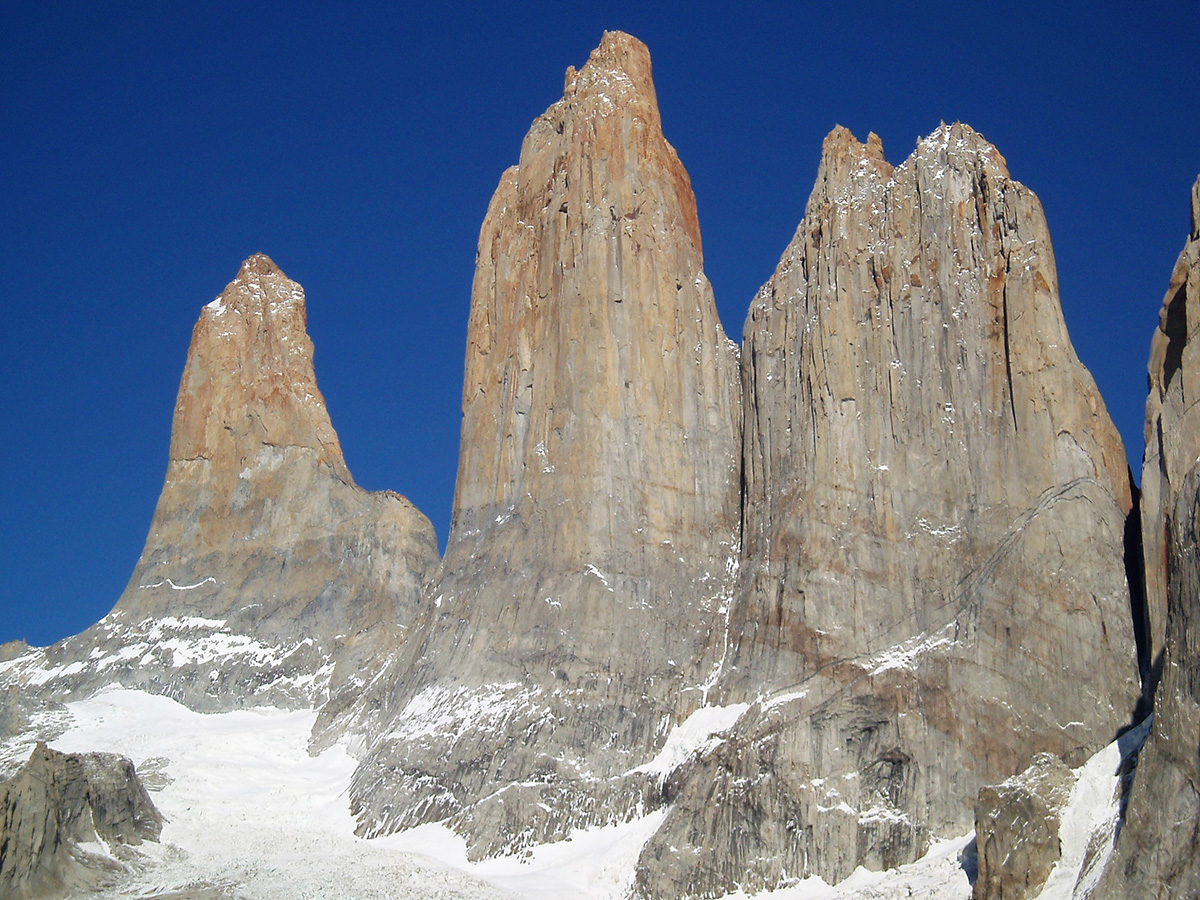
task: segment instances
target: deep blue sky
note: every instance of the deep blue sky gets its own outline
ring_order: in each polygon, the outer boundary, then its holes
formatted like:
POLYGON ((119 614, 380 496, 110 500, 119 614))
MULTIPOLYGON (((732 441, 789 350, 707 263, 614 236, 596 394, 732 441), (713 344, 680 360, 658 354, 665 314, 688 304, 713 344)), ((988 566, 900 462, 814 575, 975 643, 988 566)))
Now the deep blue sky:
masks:
POLYGON ((1187 234, 1189 189, 1200 170, 1200 2, 1152 4, 788 3, 755 5, 624 3, 413 5, 210 3, 85 4, 6 0, 0 9, 0 383, 5 403, 0 498, 0 638, 47 643, 87 627, 112 608, 138 557, 165 472, 171 415, 193 323, 251 252, 264 251, 306 289, 318 377, 353 475, 364 487, 404 492, 430 517, 444 543, 455 475, 466 316, 478 228, 501 171, 515 161, 528 123, 561 95, 564 69, 582 64, 606 28, 627 30, 650 45, 665 130, 690 172, 698 199, 707 268, 726 330, 737 339, 752 295, 769 276, 803 213, 825 134, 836 124, 881 135, 889 160, 899 164, 941 120, 968 122, 999 147, 1013 175, 1042 197, 1055 243, 1065 315, 1078 353, 1094 373, 1133 459, 1140 460, 1147 345, 1174 260, 1187 234))

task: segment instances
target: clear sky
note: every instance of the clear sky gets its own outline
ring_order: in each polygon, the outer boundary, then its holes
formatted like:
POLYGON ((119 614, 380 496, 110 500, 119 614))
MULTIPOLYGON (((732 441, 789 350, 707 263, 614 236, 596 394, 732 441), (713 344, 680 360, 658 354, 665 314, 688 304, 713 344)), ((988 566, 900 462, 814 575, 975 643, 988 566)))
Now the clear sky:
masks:
POLYGON ((754 291, 768 278, 803 214, 825 134, 836 124, 881 135, 888 160, 899 164, 941 120, 968 122, 1000 148, 1013 175, 1041 196, 1055 244, 1065 317, 1078 353, 1094 374, 1135 464, 1141 457, 1148 345, 1173 263, 1187 234, 1189 189, 1200 171, 1200 3, 763 3, 555 3, 96 3, 5 0, 0 10, 0 384, 4 401, 0 511, 0 638, 48 643, 87 627, 113 607, 140 552, 166 468, 171 415, 192 326, 250 253, 264 251, 306 289, 317 374, 351 471, 362 486, 405 493, 430 517, 445 542, 456 466, 463 353, 476 238, 489 198, 533 118, 561 96, 564 69, 582 65, 606 28, 628 31, 649 44, 665 130, 690 172, 698 200, 706 263, 725 329, 737 340, 754 291))

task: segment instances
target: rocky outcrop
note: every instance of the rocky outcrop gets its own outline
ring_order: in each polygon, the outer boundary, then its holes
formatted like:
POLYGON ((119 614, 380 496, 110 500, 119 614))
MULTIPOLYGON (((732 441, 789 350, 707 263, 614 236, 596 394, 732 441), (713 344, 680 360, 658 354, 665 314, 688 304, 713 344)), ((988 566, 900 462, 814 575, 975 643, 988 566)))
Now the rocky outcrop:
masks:
MULTIPOLYGON (((5 674, 28 689, 81 692, 112 682, 169 695, 202 710, 257 704, 310 705, 322 699, 337 659, 379 629, 405 625, 415 615, 422 587, 438 564, 436 539, 429 521, 404 498, 391 492, 369 493, 353 484, 315 378, 312 343, 307 333, 304 291, 262 254, 249 258, 222 294, 205 307, 194 330, 175 409, 167 474, 144 549, 128 586, 111 614, 85 633, 10 664, 5 674)), ((339 679, 352 689, 354 675, 339 679)))
POLYGON ((968 126, 940 126, 899 168, 887 164, 876 136, 861 144, 840 127, 827 138, 817 182, 797 234, 750 310, 743 341, 745 502, 742 583, 731 614, 719 699, 754 703, 725 741, 675 779, 672 812, 643 853, 637 884, 644 895, 717 896, 739 885, 750 891, 814 873, 836 882, 862 864, 877 869, 910 861, 923 852, 931 835, 969 832, 978 789, 1023 770, 1038 751, 1076 763, 1111 740, 1132 714, 1140 691, 1122 550, 1131 491, 1122 444, 1088 372, 1075 357, 1060 313, 1053 257, 1041 205, 1030 191, 1010 178, 1001 154, 968 126))
POLYGON ((1157 613, 1162 626, 1151 630, 1161 648, 1160 677, 1154 699, 1154 725, 1139 760, 1115 853, 1094 896, 1099 900, 1194 897, 1200 894, 1200 713, 1200 519, 1200 419, 1194 399, 1200 369, 1195 334, 1200 322, 1200 179, 1192 190, 1192 232, 1174 271, 1151 348, 1146 454, 1143 475, 1147 583, 1152 627, 1157 613))
POLYGON ((647 802, 648 777, 621 777, 652 757, 671 726, 702 702, 713 663, 707 641, 728 594, 739 529, 739 416, 737 349, 724 336, 703 269, 696 205, 687 174, 662 131, 646 47, 627 35, 608 32, 582 70, 568 69, 563 97, 534 122, 522 146, 519 165, 504 173, 481 230, 468 333, 461 449, 452 523, 441 577, 412 649, 380 690, 385 698, 368 731, 382 734, 355 779, 352 794, 365 834, 446 818, 467 835, 472 854, 511 849, 532 840, 565 836, 574 825, 622 818, 647 802))
POLYGON ((106 753, 62 754, 40 743, 15 777, 0 784, 0 895, 10 898, 54 897, 112 882, 136 862, 137 854, 129 849, 148 841, 158 841, 163 821, 128 759, 106 753))
POLYGON ((997 785, 982 788, 975 806, 975 826, 977 857, 977 872, 973 894, 974 900, 1023 900, 1037 896, 1061 855, 1060 828, 1062 812, 1070 797, 1075 774, 1060 760, 1048 754, 1039 754, 1026 771, 997 785))

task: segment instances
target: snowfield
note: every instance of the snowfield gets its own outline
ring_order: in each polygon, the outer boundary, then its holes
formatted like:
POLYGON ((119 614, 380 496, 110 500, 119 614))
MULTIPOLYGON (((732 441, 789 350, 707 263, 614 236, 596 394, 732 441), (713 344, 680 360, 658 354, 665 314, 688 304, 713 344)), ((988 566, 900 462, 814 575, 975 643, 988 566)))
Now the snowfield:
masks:
MULTIPOLYGON (((159 845, 145 844, 146 865, 118 888, 89 896, 218 900, 312 900, 316 898, 424 898, 556 900, 618 900, 628 895, 638 853, 666 815, 662 810, 624 825, 580 831, 569 840, 539 847, 527 855, 468 863, 463 840, 436 824, 369 841, 355 837, 346 794, 355 763, 340 744, 313 758, 306 749, 316 712, 259 709, 199 715, 168 698, 122 689, 110 689, 69 706, 73 724, 52 746, 64 752, 111 751, 130 757, 141 771, 162 774, 151 783, 166 783, 151 796, 167 820, 159 845)), ((923 860, 883 874, 860 869, 841 885, 829 886, 816 877, 759 897, 780 900, 937 898, 967 900, 972 890, 961 860, 970 852, 973 835, 937 842, 923 860)), ((1111 829, 1115 816, 1116 767, 1125 748, 1113 744, 1080 770, 1070 814, 1064 818, 1064 860, 1042 896, 1046 900, 1071 898, 1082 856, 1076 849, 1097 829, 1111 829)), ((690 724, 700 742, 725 723, 731 710, 690 724)))
POLYGON ((426 826, 406 833, 369 841, 355 837, 346 794, 355 763, 340 744, 314 758, 305 750, 316 712, 259 709, 199 715, 168 698, 113 688, 69 706, 74 723, 52 746, 63 752, 110 751, 130 757, 139 768, 163 772, 170 783, 150 795, 166 819, 159 846, 144 843, 148 865, 129 882, 99 897, 150 897, 180 893, 215 900, 314 900, 318 898, 430 898, 523 898, 553 900, 620 898, 627 892, 639 850, 661 821, 661 812, 622 826, 597 829, 539 849, 527 859, 498 859, 479 864, 467 863, 464 842, 440 826, 426 826))

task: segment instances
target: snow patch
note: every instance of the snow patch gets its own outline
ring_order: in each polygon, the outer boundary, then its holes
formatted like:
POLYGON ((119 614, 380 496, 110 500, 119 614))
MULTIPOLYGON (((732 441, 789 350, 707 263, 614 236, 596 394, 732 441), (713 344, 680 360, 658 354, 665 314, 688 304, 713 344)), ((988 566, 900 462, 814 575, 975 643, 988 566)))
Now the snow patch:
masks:
POLYGON ((178 591, 188 591, 196 589, 208 583, 217 584, 216 580, 213 576, 209 576, 191 585, 184 585, 176 584, 171 578, 165 578, 155 583, 139 586, 139 590, 151 589, 160 587, 165 583, 172 589, 178 591))
MULTIPOLYGON (((106 751, 128 756, 138 765, 153 758, 174 779, 153 797, 166 819, 160 844, 142 844, 148 866, 118 888, 90 896, 106 898, 198 893, 205 888, 229 887, 242 900, 320 900, 349 897, 359 900, 489 900, 617 900, 629 894, 639 853, 666 816, 664 809, 623 824, 574 831, 566 840, 537 847, 523 855, 468 863, 464 841, 442 826, 426 826, 372 841, 356 837, 346 792, 356 763, 341 743, 315 757, 306 750, 316 711, 285 711, 263 708, 215 714, 196 714, 168 698, 115 688, 68 706, 75 724, 51 746, 63 752, 106 751)), ((87 845, 84 850, 98 853, 106 848, 87 845)))
POLYGON ((1149 718, 1097 753, 1076 771, 1076 780, 1068 804, 1061 817, 1060 832, 1061 855, 1038 896, 1038 900, 1068 900, 1088 897, 1098 882, 1114 848, 1119 814, 1119 772, 1125 759, 1141 747, 1149 732, 1151 722, 1149 718), (1104 841, 1103 850, 1083 869, 1087 848, 1094 839, 1104 841))
POLYGON ((952 839, 934 841, 926 855, 917 861, 894 869, 877 872, 860 867, 845 880, 834 886, 813 875, 785 888, 748 895, 741 890, 727 895, 721 900, 747 900, 751 896, 764 900, 858 900, 865 897, 874 900, 907 900, 911 898, 925 898, 929 900, 970 900, 972 887, 959 858, 974 839, 973 833, 952 839))
POLYGON ((921 655, 939 647, 954 645, 953 631, 954 623, 952 622, 938 632, 917 637, 888 649, 869 658, 864 665, 870 669, 872 676, 892 669, 914 669, 914 663, 921 655))
POLYGON ((653 760, 635 768, 630 772, 651 774, 663 779, 694 754, 704 753, 722 743, 721 733, 727 732, 750 706, 747 702, 721 707, 715 706, 703 707, 693 712, 682 724, 673 727, 662 748, 653 760))
POLYGON ((535 702, 541 689, 528 689, 515 682, 470 687, 435 684, 424 689, 411 700, 397 719, 397 726, 380 740, 410 743, 448 740, 454 744, 474 729, 501 730, 508 721, 520 714, 531 714, 539 708, 535 702))
POLYGON ((808 695, 808 689, 802 689, 787 692, 770 697, 760 701, 762 708, 764 712, 793 701, 802 699, 808 695))
POLYGON ((593 564, 587 564, 585 568, 585 574, 589 574, 594 576, 599 579, 610 592, 614 590, 604 574, 593 564))

